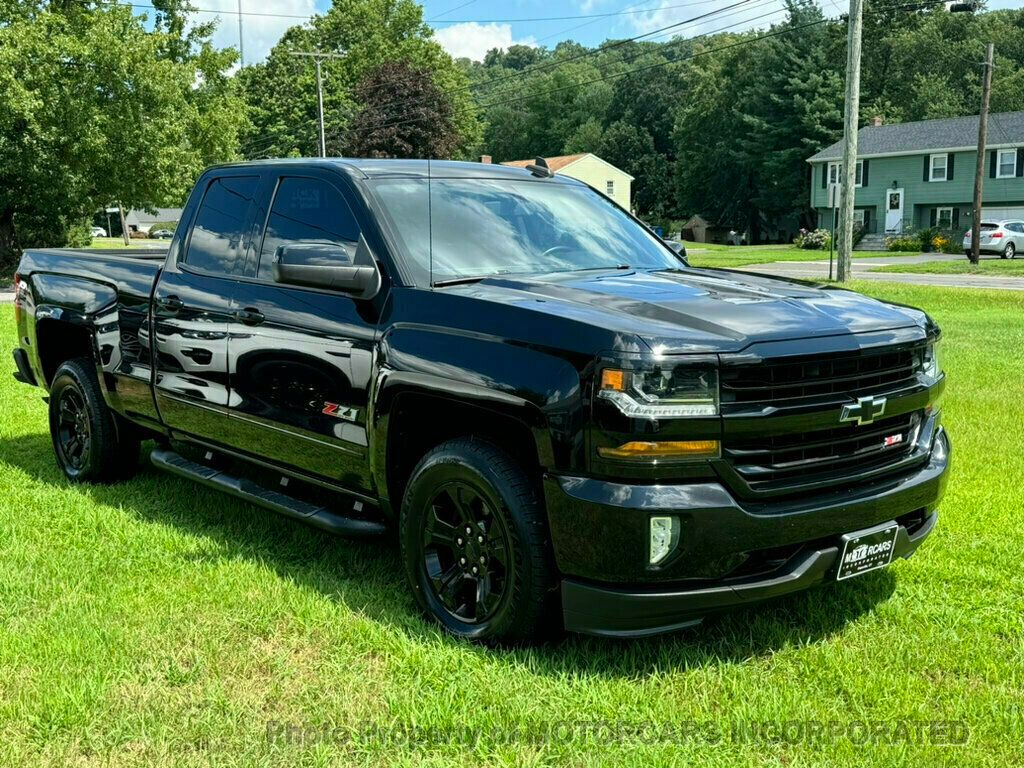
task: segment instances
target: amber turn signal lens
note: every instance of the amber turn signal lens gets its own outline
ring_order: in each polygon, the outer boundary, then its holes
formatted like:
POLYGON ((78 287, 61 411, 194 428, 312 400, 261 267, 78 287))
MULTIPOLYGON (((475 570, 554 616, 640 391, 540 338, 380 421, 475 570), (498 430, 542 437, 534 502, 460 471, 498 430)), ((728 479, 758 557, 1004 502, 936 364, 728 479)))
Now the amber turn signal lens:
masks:
POLYGON ((625 371, 614 369, 606 369, 602 372, 601 383, 601 389, 606 390, 620 391, 625 391, 625 371))
POLYGON ((630 459, 708 458, 719 456, 719 442, 714 440, 698 440, 696 441, 663 441, 659 442, 637 441, 628 442, 615 448, 599 447, 598 454, 603 458, 630 459))

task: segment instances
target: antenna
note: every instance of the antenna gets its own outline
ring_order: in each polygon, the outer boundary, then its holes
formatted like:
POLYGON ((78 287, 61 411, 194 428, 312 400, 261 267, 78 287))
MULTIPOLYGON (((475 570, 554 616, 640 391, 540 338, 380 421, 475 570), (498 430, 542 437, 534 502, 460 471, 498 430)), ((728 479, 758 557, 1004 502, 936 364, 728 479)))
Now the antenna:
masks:
POLYGON ((550 169, 545 158, 537 156, 535 159, 534 163, 526 166, 526 170, 530 170, 531 174, 539 178, 550 178, 554 176, 554 172, 550 170, 550 169))

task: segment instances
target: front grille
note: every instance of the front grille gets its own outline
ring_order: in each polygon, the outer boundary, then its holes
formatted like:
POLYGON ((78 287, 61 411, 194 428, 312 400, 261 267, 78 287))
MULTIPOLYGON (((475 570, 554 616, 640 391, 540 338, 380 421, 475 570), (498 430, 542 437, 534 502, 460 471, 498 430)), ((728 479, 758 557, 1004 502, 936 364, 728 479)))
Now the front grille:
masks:
POLYGON ((896 389, 913 381, 922 365, 924 346, 894 347, 828 356, 813 356, 770 359, 756 364, 725 366, 721 372, 721 399, 723 403, 774 405, 794 405, 802 400, 838 395, 856 397, 896 389))
POLYGON ((922 412, 918 411, 881 420, 865 426, 849 425, 817 431, 726 441, 723 455, 753 492, 778 491, 814 484, 837 484, 854 482, 858 476, 896 464, 912 453, 922 421, 922 412))

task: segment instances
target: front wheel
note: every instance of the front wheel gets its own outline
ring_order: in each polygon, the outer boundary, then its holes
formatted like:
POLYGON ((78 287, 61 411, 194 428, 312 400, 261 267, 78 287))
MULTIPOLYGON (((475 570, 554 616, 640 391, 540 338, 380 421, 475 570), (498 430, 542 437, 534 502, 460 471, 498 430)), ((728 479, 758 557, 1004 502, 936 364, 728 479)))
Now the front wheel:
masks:
POLYGON ((77 358, 65 362, 58 369, 51 383, 49 401, 49 424, 57 463, 67 478, 75 482, 110 482, 128 476, 137 466, 140 442, 129 425, 120 422, 103 401, 93 363, 88 358, 77 358))
POLYGON ((469 438, 449 441, 430 451, 415 468, 408 484, 400 516, 400 544, 407 577, 420 607, 453 636, 491 644, 519 643, 538 639, 554 623, 552 612, 558 594, 545 514, 529 477, 509 456, 492 444, 469 438))

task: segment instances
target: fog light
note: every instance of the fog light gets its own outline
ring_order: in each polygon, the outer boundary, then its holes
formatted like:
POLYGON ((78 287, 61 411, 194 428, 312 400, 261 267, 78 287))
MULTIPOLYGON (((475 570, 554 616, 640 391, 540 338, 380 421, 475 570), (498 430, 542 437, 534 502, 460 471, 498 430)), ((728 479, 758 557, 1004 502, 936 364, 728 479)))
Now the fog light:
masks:
POLYGON ((650 518, 650 536, 649 561, 652 566, 665 559, 676 547, 679 537, 679 521, 676 517, 666 516, 655 516, 650 518))
POLYGON ((937 462, 943 462, 947 459, 948 449, 943 429, 939 429, 934 439, 933 444, 932 458, 937 462))

